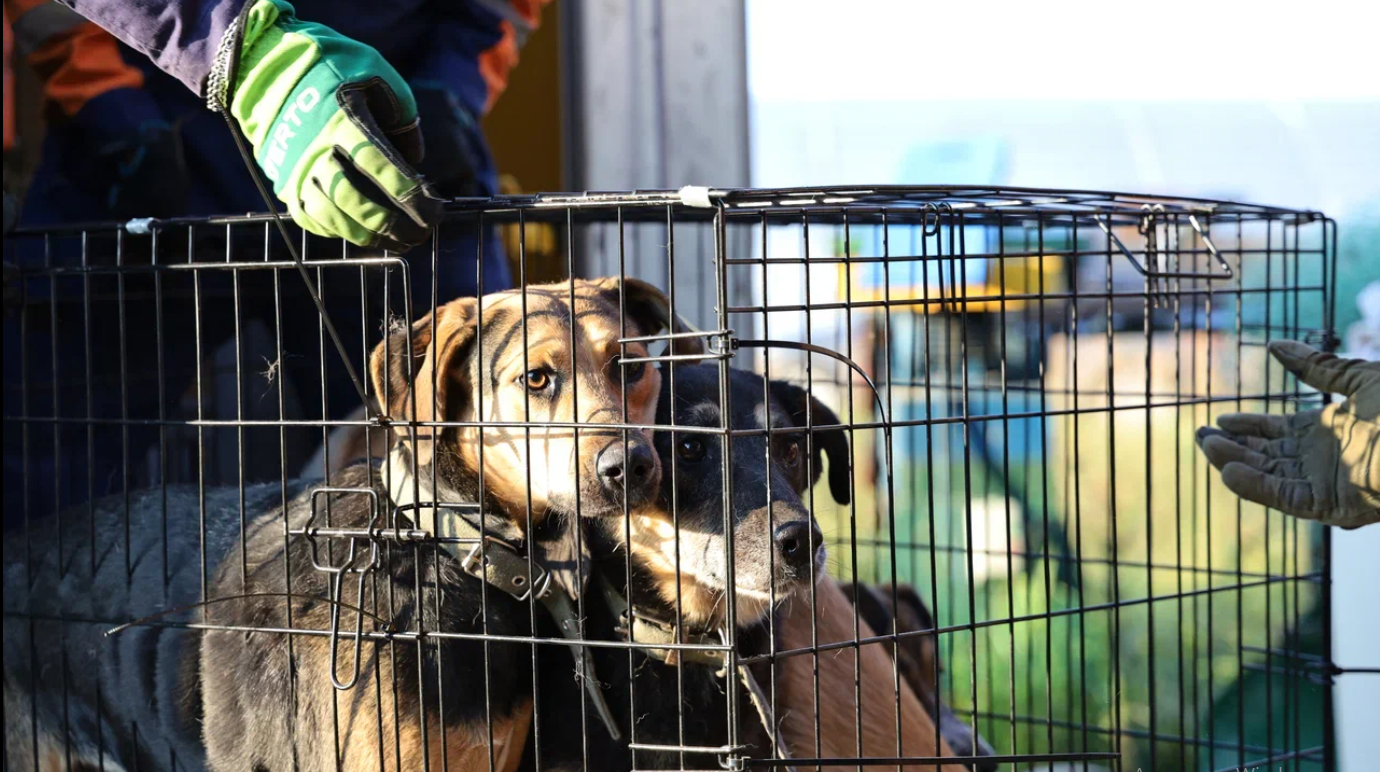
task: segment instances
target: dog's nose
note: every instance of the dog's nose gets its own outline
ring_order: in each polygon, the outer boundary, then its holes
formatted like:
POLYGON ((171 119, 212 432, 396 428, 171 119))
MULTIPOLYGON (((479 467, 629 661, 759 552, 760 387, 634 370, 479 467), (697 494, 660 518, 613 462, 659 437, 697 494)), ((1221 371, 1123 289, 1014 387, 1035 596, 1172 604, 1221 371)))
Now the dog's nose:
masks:
POLYGON ((823 537, 817 525, 812 521, 794 521, 777 527, 774 538, 778 555, 788 565, 797 569, 807 568, 812 564, 814 554, 822 543, 823 537))
POLYGON ((607 448, 600 454, 597 464, 597 470, 602 484, 608 490, 621 493, 626 483, 630 498, 641 498, 656 468, 656 459, 650 447, 643 443, 629 444, 625 452, 621 443, 615 443, 607 448))

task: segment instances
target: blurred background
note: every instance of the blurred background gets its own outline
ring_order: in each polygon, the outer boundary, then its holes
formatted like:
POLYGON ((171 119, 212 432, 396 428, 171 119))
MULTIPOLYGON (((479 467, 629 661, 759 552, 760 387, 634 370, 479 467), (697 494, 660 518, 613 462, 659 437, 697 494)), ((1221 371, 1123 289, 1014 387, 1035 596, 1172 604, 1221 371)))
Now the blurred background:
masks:
MULTIPOLYGON (((1370 31, 1380 27, 1380 11, 1348 3, 1270 4, 1223 2, 1098 3, 1061 1, 1031 4, 864 3, 848 14, 824 0, 750 0, 746 5, 752 184, 763 187, 833 183, 959 183, 1141 192, 1225 199, 1320 210, 1339 221, 1337 329, 1354 354, 1380 359, 1380 82, 1376 79, 1370 31)), ((1370 609, 1380 529, 1334 533, 1334 658, 1343 666, 1376 668, 1380 627, 1370 609)), ((1371 769, 1380 755, 1380 695, 1374 674, 1340 678, 1336 696, 1341 770, 1371 769)), ((1316 714, 1264 718, 1264 678, 1257 673, 1215 687, 1211 705, 1190 705, 1189 734, 1220 725, 1218 738, 1236 731, 1237 701, 1248 701, 1246 732, 1263 744, 1271 720, 1317 733, 1316 714)), ((1145 652, 1123 662, 1129 727, 1147 724, 1145 652)), ((986 547, 1007 548, 1002 495, 978 507, 975 531, 998 534, 986 547)), ((1242 555, 1218 555, 1216 565, 1263 565, 1267 537, 1258 532, 1242 541, 1242 555)), ((1262 600, 1246 592, 1246 627, 1265 625, 1262 600)), ((988 593, 1006 593, 1005 566, 997 564, 984 585, 988 593)), ((1117 370, 1131 384, 1145 377, 1144 367, 1129 357, 1117 370)), ((1040 660, 1044 646, 1015 632, 1017 651, 1040 660)), ((1234 658, 1231 641, 1211 645, 1208 662, 1234 658)), ((1158 720, 1171 727, 1183 706, 1161 705, 1158 720)), ((1162 641, 1158 656, 1172 658, 1179 628, 1162 641)), ((1174 575, 1155 575, 1155 593, 1173 591, 1174 575)), ((1228 767, 1236 760, 1232 753, 1201 764, 1204 769, 1228 767)), ((1016 526, 1013 538, 1026 545, 1040 541, 1016 526)), ((1172 543, 1144 553, 1172 559, 1172 543)), ((1160 527, 1173 524, 1173 514, 1155 511, 1160 527)), ((1259 513, 1247 513, 1248 530, 1263 522, 1259 513)), ((1155 635, 1131 622, 1134 638, 1155 635)), ((1173 769, 1181 762, 1161 756, 1160 768, 1173 769)), ((1085 483, 1087 490, 1101 490, 1110 480, 1085 483)), ((1015 571, 1016 596, 1028 589, 1015 571)), ((1158 692, 1174 701, 1173 683, 1158 692)), ((991 727, 988 736, 1002 737, 1007 728, 991 727)))
MULTIPOLYGON (((1086 189, 1225 199, 1317 210, 1338 221, 1336 329, 1348 350, 1374 358, 1380 343, 1380 92, 1374 49, 1380 4, 1318 0, 1305 4, 1227 2, 942 4, 887 0, 847 3, 812 0, 555 0, 526 44, 506 92, 482 120, 506 192, 860 184, 939 184, 1086 189)), ((1069 572, 1070 490, 1099 501, 1120 488, 1122 512, 1135 512, 1133 530, 1111 534, 1129 562, 1173 563, 1177 552, 1232 573, 1306 572, 1313 549, 1281 516, 1237 503, 1199 476, 1183 495, 1144 500, 1163 477, 1203 475, 1206 467, 1186 438, 1211 415, 1191 410, 1115 429, 1129 448, 1118 468, 1072 462, 1074 436, 1107 437, 1110 422, 1093 417, 1031 426, 1012 421, 1008 436, 990 442, 1008 466, 964 469, 950 444, 898 454, 896 513, 925 509, 935 540, 924 560, 897 567, 878 557, 915 532, 883 536, 884 520, 827 512, 836 574, 943 588, 937 623, 951 625, 987 618, 1039 613, 1110 600, 1105 552, 1080 552, 1088 571, 1069 572), (1187 527, 1178 514, 1186 507, 1241 514, 1187 527)), ((1000 626, 980 637, 949 636, 946 679, 955 709, 973 716, 1000 753, 1107 747, 1107 737, 1080 735, 1079 726, 1125 726, 1129 770, 1151 756, 1145 734, 1172 735, 1270 747, 1277 732, 1294 732, 1300 748, 1321 743, 1321 691, 1298 675, 1238 667, 1243 647, 1288 643, 1305 652, 1322 646, 1315 592, 1240 592, 1223 607, 1195 602, 1159 606, 1176 625, 1153 626, 1141 610, 1122 619, 1119 694, 1091 693, 1112 681, 1106 614, 1079 624, 1000 626), (1265 711, 1266 692, 1293 690, 1296 713, 1265 711), (1259 633, 1259 641, 1214 636, 1213 618, 1259 633), (1048 715, 1044 703, 1064 693, 1079 716, 1048 715)), ((1379 667, 1380 616, 1372 610, 1380 527, 1334 534, 1333 657, 1343 667, 1379 667)), ((1114 377, 1142 385, 1179 351, 1169 336, 1145 344, 1140 319, 1111 312, 1088 319, 1089 328, 1126 336, 1114 363, 1087 350, 1080 389, 1096 393, 1114 377)), ((1380 676, 1342 677, 1335 694, 1342 770, 1369 770, 1380 756, 1380 676)), ((42 88, 21 56, 6 98, 13 99, 16 143, 6 151, 4 188, 20 202, 43 148, 42 88)), ((1012 375, 1066 377, 1067 355, 1083 345, 1014 307, 1015 340, 1048 335, 1048 353, 1012 375)), ((1122 597, 1189 591, 1182 571, 1139 570, 1118 577, 1122 597)), ((528 242, 530 280, 560 276, 559 242, 531 225, 528 242)), ((1157 769, 1231 769, 1236 753, 1161 754, 1157 769)), ((876 277, 848 274, 812 278, 828 291, 878 291, 876 277)), ((847 254, 876 246, 820 231, 812 255, 847 254)), ((1051 268, 1050 281, 1103 280, 1098 264, 1051 268)), ((1267 382, 1256 350, 1219 368, 1267 382)), ((684 258, 675 278, 691 294, 702 269, 684 258)), ((691 235, 678 249, 708 259, 712 245, 691 235)), ((887 277, 885 288, 943 280, 929 275, 887 277)), ((798 293, 800 277, 773 277, 772 292, 798 293)), ((951 408, 913 397, 901 409, 933 413, 951 408)), ((897 334, 920 336, 920 318, 896 318, 897 334)), ((964 280, 975 286, 994 281, 976 262, 964 280)), ((936 377, 949 377, 968 364, 946 358, 936 377)), ((1088 543, 1107 542, 1107 525, 1098 517, 1088 543)), ((595 270, 590 249, 575 254, 576 269, 595 270)))

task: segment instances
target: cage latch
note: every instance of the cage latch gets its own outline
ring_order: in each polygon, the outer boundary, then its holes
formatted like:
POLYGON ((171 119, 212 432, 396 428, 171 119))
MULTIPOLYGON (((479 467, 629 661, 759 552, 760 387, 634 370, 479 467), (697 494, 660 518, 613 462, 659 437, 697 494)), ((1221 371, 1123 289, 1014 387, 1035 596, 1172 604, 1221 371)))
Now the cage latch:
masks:
POLYGON ((734 356, 738 347, 738 341, 732 329, 710 330, 685 329, 680 331, 655 335, 623 337, 618 342, 624 346, 635 343, 648 344, 664 341, 668 346, 664 354, 639 357, 620 357, 619 363, 624 366, 642 363, 677 363, 727 359, 734 356))
POLYGON ((706 340, 706 346, 710 355, 715 358, 732 358, 740 347, 740 340, 732 329, 728 329, 709 334, 706 340))
POLYGON ((312 490, 309 519, 298 533, 307 539, 313 568, 330 575, 329 603, 330 607, 330 630, 329 634, 330 660, 329 669, 332 683, 337 690, 348 690, 357 683, 360 671, 364 613, 363 604, 363 591, 368 575, 380 565, 378 541, 375 537, 382 514, 378 492, 372 488, 351 488, 323 486, 312 490), (362 494, 368 497, 371 516, 368 527, 361 533, 348 532, 343 529, 315 528, 320 498, 332 494, 362 494), (348 574, 356 577, 356 596, 353 657, 350 679, 342 681, 338 674, 339 645, 344 581, 348 574), (321 556, 317 535, 337 535, 341 533, 351 533, 345 539, 348 545, 343 562, 334 562, 334 550, 328 547, 325 559, 321 556), (368 542, 367 553, 359 549, 359 541, 368 542))

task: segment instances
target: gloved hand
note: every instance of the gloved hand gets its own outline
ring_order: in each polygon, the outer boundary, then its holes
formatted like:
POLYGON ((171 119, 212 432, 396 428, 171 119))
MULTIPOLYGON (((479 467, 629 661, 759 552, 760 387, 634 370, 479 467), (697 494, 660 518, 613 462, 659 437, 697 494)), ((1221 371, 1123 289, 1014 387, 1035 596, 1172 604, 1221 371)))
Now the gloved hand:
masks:
MULTIPOLYGON (((230 111, 255 149, 255 156, 294 220, 306 230, 323 236, 344 238, 355 244, 402 250, 425 241, 443 206, 414 168, 425 153, 413 94, 400 76, 377 51, 321 25, 296 19, 292 6, 283 0, 253 0, 241 20, 239 59, 227 96, 230 111)), ((212 83, 211 99, 215 103, 217 84, 212 83)))
POLYGON ((1245 499, 1303 518, 1351 529, 1380 521, 1380 362, 1339 358, 1294 341, 1277 341, 1269 344, 1269 352, 1304 383, 1321 391, 1343 394, 1346 401, 1291 415, 1231 414, 1218 418, 1220 429, 1200 428, 1197 441, 1210 462, 1221 471, 1224 485, 1245 499))

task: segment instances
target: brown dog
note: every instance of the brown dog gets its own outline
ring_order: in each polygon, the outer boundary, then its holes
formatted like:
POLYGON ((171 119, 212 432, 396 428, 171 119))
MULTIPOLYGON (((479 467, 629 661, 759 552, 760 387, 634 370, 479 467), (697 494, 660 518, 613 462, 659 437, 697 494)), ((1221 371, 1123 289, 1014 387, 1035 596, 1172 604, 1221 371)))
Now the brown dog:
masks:
MULTIPOLYGON (((897 686, 889 646, 884 642, 822 650, 816 656, 805 654, 785 657, 778 662, 778 698, 793 709, 783 722, 782 733, 796 758, 843 758, 936 757, 957 755, 949 743, 951 735, 960 747, 975 745, 969 729, 958 725, 936 732, 936 722, 909 681, 903 679, 897 686), (898 717, 901 731, 899 744, 896 731, 898 717)), ((826 577, 816 584, 813 609, 803 599, 788 606, 778 627, 781 650, 788 652, 878 636, 865 619, 858 619, 857 639, 854 632, 855 610, 841 585, 826 577)), ((967 766, 956 763, 937 767, 942 772, 967 772, 967 766)), ((862 767, 875 772, 897 769, 895 764, 862 767)), ((903 769, 934 770, 934 765, 912 765, 903 769)), ((937 693, 929 692, 927 701, 938 701, 937 693)))
MULTIPOLYGON (((620 338, 651 335, 673 325, 664 294, 641 281, 578 281, 450 302, 411 327, 393 330, 371 357, 371 380, 397 440, 380 475, 363 465, 342 473, 335 486, 366 488, 412 524, 445 536, 458 515, 431 502, 484 502, 490 530, 551 565, 572 558, 569 542, 574 517, 606 515, 654 496, 662 473, 646 431, 598 428, 604 424, 651 424, 661 383, 654 367, 620 365, 620 338)), ((432 646, 368 644, 357 683, 346 693, 330 688, 330 645, 318 637, 297 642, 297 697, 293 703, 281 678, 259 690, 254 710, 246 710, 245 671, 265 672, 261 663, 284 647, 271 636, 205 635, 201 655, 206 710, 208 753, 213 766, 285 768, 295 725, 300 769, 302 746, 342 749, 341 763, 351 769, 416 768, 423 760, 509 769, 518 763, 531 718, 533 679, 513 678, 530 656, 521 644, 489 645, 467 638, 444 638, 432 646)), ((528 604, 476 579, 446 552, 413 558, 404 553, 377 571, 388 574, 388 605, 379 596, 343 598, 389 620, 393 629, 460 634, 559 637, 551 621, 537 610, 536 627, 528 604)), ((328 595, 327 576, 311 566, 316 557, 300 542, 284 554, 279 529, 263 528, 247 541, 246 563, 257 567, 241 591, 233 553, 218 576, 217 592, 285 592, 284 575, 291 575, 294 594, 328 595)), ((330 501, 334 528, 368 528, 375 516, 365 496, 341 494, 330 501)), ((226 603, 231 625, 272 625, 279 603, 226 603)), ((323 630, 329 623, 329 606, 294 600, 293 625, 323 630)), ((310 514, 304 501, 288 510, 288 529, 299 529, 310 514)), ((579 594, 569 570, 557 575, 558 591, 579 594)), ((646 357, 642 343, 627 344, 627 357, 646 357)), ((556 651, 564 660, 564 679, 571 680, 570 655, 556 651)), ((349 660, 343 641, 337 648, 337 661, 349 660)), ((323 771, 331 758, 318 754, 323 771)))
MULTIPOLYGON (((933 615, 912 586, 907 584, 886 584, 872 585, 858 583, 839 585, 854 606, 862 625, 882 636, 893 632, 906 635, 897 639, 894 651, 890 644, 882 644, 883 648, 894 653, 899 674, 920 700, 929 716, 938 726, 943 738, 959 756, 992 756, 993 749, 970 725, 957 717, 941 699, 938 677, 942 669, 937 636, 919 634, 936 629, 933 615)), ((977 772, 993 772, 998 766, 991 762, 978 762, 974 767, 977 772)))
MULTIPOLYGON (((361 464, 333 476, 329 494, 296 482, 227 490, 170 489, 97 504, 92 519, 93 544, 78 544, 86 530, 69 533, 65 567, 46 535, 26 545, 6 538, 5 689, 7 763, 17 768, 201 768, 247 770, 391 770, 432 768, 512 770, 519 763, 533 713, 532 649, 524 644, 478 641, 479 635, 561 637, 543 610, 475 577, 449 549, 398 534, 441 533, 463 515, 514 547, 546 562, 559 592, 577 592, 568 563, 581 560, 568 541, 574 516, 608 514, 655 493, 661 472, 647 432, 617 426, 652 422, 660 379, 655 368, 619 364, 621 336, 652 335, 673 324, 664 294, 644 282, 607 280, 562 283, 447 304, 408 328, 393 329, 371 358, 371 380, 396 442, 383 469, 361 464), (105 639, 110 620, 130 620, 200 601, 205 593, 211 605, 159 620, 200 625, 200 636, 166 626, 138 627, 105 639), (166 546, 156 513, 162 499, 168 507, 166 546), (75 616, 95 623, 40 621, 75 616), (70 560, 91 550, 98 560, 70 560), (332 678, 354 686, 334 689, 332 678)), ((573 682, 569 653, 550 653, 553 671, 573 682)), ((641 344, 629 344, 629 357, 646 354, 641 344)))

